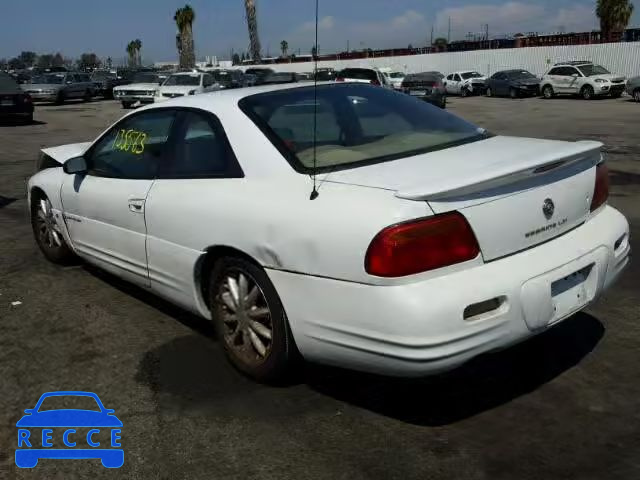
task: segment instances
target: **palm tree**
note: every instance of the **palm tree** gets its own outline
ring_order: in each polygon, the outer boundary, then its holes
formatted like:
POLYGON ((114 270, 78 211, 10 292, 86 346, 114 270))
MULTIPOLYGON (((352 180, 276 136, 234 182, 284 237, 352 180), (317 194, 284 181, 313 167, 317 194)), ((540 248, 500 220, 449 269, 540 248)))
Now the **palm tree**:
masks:
POLYGON ((435 39, 433 43, 433 45, 437 50, 438 51, 446 51, 447 47, 447 39, 442 37, 438 37, 440 38, 435 39))
POLYGON ((133 41, 136 53, 136 64, 141 67, 141 53, 142 43, 140 39, 137 39, 133 41))
POLYGON ((601 38, 605 41, 609 42, 613 40, 614 34, 618 34, 624 31, 628 25, 631 17, 634 11, 634 5, 628 0, 597 0, 596 13, 600 21, 601 31, 601 38))
POLYGON ((282 40, 280 44, 282 55, 282 57, 286 57, 287 55, 288 47, 288 43, 286 40, 282 40))
POLYGON ((178 9, 174 16, 179 31, 180 43, 179 47, 180 61, 180 68, 195 68, 195 58, 194 43, 192 25, 195 19, 195 12, 188 3, 185 7, 178 9))
POLYGON ((261 61, 261 49, 258 34, 258 30, 256 14, 255 0, 244 0, 250 43, 250 54, 253 60, 257 62, 261 61))
POLYGON ((128 56, 128 60, 129 66, 135 66, 135 45, 133 41, 131 41, 127 44, 126 49, 128 56))

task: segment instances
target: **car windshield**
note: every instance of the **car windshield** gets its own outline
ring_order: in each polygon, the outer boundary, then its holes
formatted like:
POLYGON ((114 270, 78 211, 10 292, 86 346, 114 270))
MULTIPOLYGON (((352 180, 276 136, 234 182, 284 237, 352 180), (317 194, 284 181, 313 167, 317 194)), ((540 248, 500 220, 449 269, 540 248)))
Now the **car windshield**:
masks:
POLYGON ((400 72, 393 72, 389 75, 391 79, 392 78, 402 78, 406 75, 404 73, 400 72))
POLYGON ((159 83, 160 81, 158 75, 157 75, 153 73, 138 73, 134 75, 133 80, 132 78, 133 83, 159 83))
POLYGON ((65 76, 64 74, 58 74, 52 73, 50 74, 46 74, 42 75, 34 76, 31 81, 32 84, 61 84, 64 82, 65 76))
POLYGON ((233 78, 231 73, 227 71, 212 71, 211 74, 215 80, 222 83, 226 83, 230 82, 234 79, 233 78))
POLYGON ((95 80, 102 79, 116 78, 116 74, 115 74, 108 72, 96 72, 92 74, 91 78, 95 80))
POLYGON ((532 74, 529 72, 525 70, 520 70, 522 71, 515 71, 509 72, 507 73, 507 77, 511 79, 535 79, 536 77, 532 74))
POLYGON ((477 72, 467 72, 461 74, 461 77, 466 80, 466 79, 473 78, 479 78, 483 75, 477 72))
POLYGON ((44 399, 37 412, 65 409, 72 409, 94 411, 101 411, 100 407, 93 397, 86 395, 60 395, 56 396, 51 396, 44 399))
POLYGON ((245 73, 258 76, 258 77, 263 76, 265 76, 271 73, 273 73, 273 69, 254 68, 250 68, 245 71, 245 73))
POLYGON ((598 65, 584 65, 577 68, 582 72, 583 75, 588 77, 598 75, 609 74, 610 72, 602 66, 598 65))
POLYGON ((200 74, 194 74, 192 75, 173 75, 168 78, 162 86, 198 86, 200 83, 200 74))
POLYGON ((484 130, 440 109, 413 97, 367 85, 351 83, 318 86, 317 91, 317 101, 314 101, 314 88, 289 89, 250 96, 240 101, 240 107, 263 131, 292 164, 297 171, 310 174, 314 165, 314 111, 316 118, 316 171, 327 171, 337 168, 349 168, 364 164, 387 161, 442 149, 487 138, 487 134, 484 130))

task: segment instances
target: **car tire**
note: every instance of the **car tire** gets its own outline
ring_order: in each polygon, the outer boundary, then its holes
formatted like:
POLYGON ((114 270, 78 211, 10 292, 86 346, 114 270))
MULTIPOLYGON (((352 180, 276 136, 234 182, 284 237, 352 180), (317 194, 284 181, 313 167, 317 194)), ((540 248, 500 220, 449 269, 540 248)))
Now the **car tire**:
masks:
POLYGON ((61 105, 65 103, 66 97, 65 93, 62 91, 60 91, 57 95, 55 102, 56 105, 61 105))
POLYGON ((125 101, 121 101, 123 109, 129 109, 131 108, 133 103, 131 102, 125 101))
POLYGON ((620 98, 621 98, 622 94, 622 92, 618 92, 611 94, 611 97, 615 99, 620 98))
POLYGON ((511 99, 517 99, 518 97, 518 93, 516 89, 512 87, 509 90, 509 95, 511 99))
POLYGON ((550 99, 554 97, 555 93, 553 89, 550 85, 545 85, 542 89, 542 96, 546 99, 550 99))
POLYGON ((83 96, 83 101, 85 102, 89 102, 91 101, 93 96, 91 91, 90 90, 86 90, 83 96))
POLYGON ((461 97, 465 98, 469 96, 470 94, 469 90, 466 88, 462 88, 460 93, 461 97))
POLYGON ((30 125, 32 124, 34 120, 34 116, 33 113, 30 113, 29 115, 25 117, 24 122, 25 125, 30 125))
POLYGON ((588 85, 587 85, 583 87, 581 91, 581 95, 584 100, 589 100, 593 99, 594 95, 594 91, 592 87, 588 85))
POLYGON ((31 222, 32 228, 36 242, 41 251, 46 258, 53 263, 63 265, 68 265, 72 263, 76 260, 76 256, 66 243, 64 236, 58 226, 51 207, 51 203, 45 194, 33 193, 31 201, 31 222))
POLYGON ((492 89, 489 87, 487 87, 485 91, 485 95, 488 97, 492 97, 493 95, 492 89))
POLYGON ((264 270, 253 262, 241 257, 227 256, 218 260, 211 269, 208 297, 215 329, 230 363, 242 373, 260 382, 267 383, 278 383, 287 379, 300 358, 279 296, 264 270))
POLYGON ((636 102, 640 103, 640 88, 636 88, 633 93, 633 97, 636 102))

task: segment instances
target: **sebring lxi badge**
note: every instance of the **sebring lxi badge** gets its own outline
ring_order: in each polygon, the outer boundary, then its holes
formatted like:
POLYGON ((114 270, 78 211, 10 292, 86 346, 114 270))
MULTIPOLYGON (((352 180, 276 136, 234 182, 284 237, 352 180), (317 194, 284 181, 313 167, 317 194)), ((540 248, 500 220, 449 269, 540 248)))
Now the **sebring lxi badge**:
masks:
MULTIPOLYGON (((563 219, 546 225, 531 231, 525 233, 525 238, 533 237, 557 228, 561 227, 567 223, 568 217, 563 219)), ((544 216, 549 221, 553 216, 555 212, 555 205, 551 197, 544 200, 542 207, 542 212, 544 216)))

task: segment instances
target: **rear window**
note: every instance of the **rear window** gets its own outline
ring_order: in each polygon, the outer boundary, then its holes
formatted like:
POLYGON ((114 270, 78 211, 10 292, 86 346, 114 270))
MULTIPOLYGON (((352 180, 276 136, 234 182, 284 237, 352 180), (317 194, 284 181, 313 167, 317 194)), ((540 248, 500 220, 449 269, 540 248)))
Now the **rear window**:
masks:
POLYGON ((240 102, 240 107, 257 125, 290 162, 295 170, 304 173, 312 173, 314 164, 314 111, 316 119, 316 159, 318 172, 393 160, 483 139, 488 136, 485 131, 449 113, 411 96, 368 85, 347 83, 317 86, 317 100, 314 100, 314 87, 283 90, 250 96, 240 102))
POLYGON ((377 76, 375 71, 366 69, 346 69, 341 71, 338 75, 338 77, 351 79, 364 80, 377 80, 377 76))

